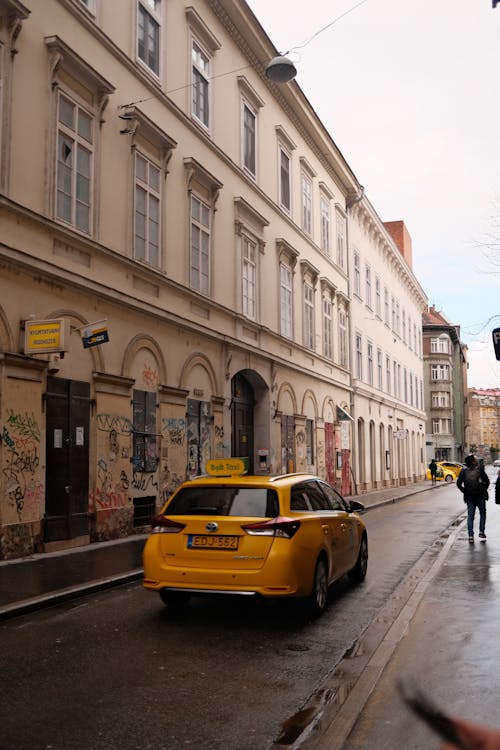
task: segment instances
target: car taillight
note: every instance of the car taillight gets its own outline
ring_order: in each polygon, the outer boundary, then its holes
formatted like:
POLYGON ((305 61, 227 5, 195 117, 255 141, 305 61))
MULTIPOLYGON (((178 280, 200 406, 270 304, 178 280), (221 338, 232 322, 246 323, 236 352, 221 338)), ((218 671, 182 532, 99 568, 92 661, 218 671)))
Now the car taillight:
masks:
POLYGON ((151 523, 152 529, 152 533, 177 533, 181 531, 185 526, 185 524, 173 520, 162 515, 157 515, 152 518, 151 523))
POLYGON ((277 516, 278 517, 261 522, 254 523, 243 525, 242 528, 245 532, 251 535, 258 535, 280 537, 291 539, 300 527, 300 520, 277 516))

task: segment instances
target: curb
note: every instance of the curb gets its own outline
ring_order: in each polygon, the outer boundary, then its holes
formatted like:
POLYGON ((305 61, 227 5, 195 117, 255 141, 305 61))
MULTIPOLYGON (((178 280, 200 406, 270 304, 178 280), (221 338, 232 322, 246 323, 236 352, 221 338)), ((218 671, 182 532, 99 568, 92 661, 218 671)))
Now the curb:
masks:
POLYGON ((142 568, 122 574, 109 577, 67 588, 10 604, 0 608, 0 621, 2 621, 74 599, 78 598, 87 594, 94 593, 110 588, 136 581, 141 579, 143 575, 142 568))

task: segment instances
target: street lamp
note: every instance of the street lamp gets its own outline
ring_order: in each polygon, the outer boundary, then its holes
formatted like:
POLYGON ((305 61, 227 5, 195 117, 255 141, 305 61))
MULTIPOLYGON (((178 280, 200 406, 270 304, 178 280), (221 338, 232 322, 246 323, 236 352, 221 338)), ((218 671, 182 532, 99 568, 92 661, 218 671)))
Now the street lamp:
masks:
POLYGON ((287 83, 294 79, 297 74, 297 70, 290 58, 284 55, 280 55, 273 58, 267 66, 265 70, 266 77, 267 77, 272 81, 276 83, 287 83))

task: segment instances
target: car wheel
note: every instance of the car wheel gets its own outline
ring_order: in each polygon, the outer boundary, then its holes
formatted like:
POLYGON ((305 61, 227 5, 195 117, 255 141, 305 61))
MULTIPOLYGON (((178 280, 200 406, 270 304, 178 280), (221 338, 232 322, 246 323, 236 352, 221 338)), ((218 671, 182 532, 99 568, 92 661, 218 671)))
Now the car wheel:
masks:
POLYGON ((359 583, 365 579, 367 571, 368 559, 368 546, 367 537, 363 536, 361 540, 358 556, 355 566, 352 569, 348 574, 351 581, 359 583))
POLYGON ((451 474, 447 474, 445 477, 445 482, 447 483, 451 483, 453 480, 453 478, 451 474))
POLYGON ((190 597, 189 593, 185 592, 177 592, 169 590, 162 589, 159 593, 162 601, 166 606, 173 608, 181 608, 186 606, 188 602, 190 597))
POLYGON ((327 606, 328 592, 328 588, 327 567, 324 559, 321 558, 317 560, 314 576, 312 590, 308 602, 309 614, 313 617, 317 617, 323 613, 327 606))

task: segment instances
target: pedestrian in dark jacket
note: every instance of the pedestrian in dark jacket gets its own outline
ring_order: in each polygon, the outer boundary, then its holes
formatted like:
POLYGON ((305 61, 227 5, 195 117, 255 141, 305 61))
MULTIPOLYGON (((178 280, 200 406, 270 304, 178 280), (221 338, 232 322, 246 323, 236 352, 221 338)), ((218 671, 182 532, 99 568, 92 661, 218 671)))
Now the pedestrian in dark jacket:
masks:
POLYGON ((435 484, 436 480, 437 468, 437 464, 434 458, 433 458, 429 464, 429 468, 431 476, 432 484, 435 484))
POLYGON ((468 512, 467 522, 469 543, 474 544, 474 520, 476 508, 479 510, 479 538, 482 543, 486 541, 485 527, 486 521, 486 502, 488 498, 488 493, 489 479, 484 469, 484 465, 482 461, 478 462, 474 455, 470 455, 465 458, 465 467, 461 471, 457 479, 457 487, 463 493, 468 512))

